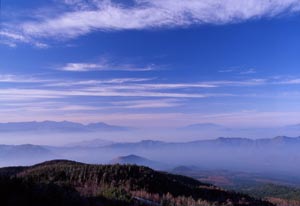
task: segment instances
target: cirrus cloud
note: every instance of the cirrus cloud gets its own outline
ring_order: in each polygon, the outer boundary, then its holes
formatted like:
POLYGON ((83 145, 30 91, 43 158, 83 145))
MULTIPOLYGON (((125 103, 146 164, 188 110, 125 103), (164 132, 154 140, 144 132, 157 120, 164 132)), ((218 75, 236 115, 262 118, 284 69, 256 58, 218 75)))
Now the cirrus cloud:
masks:
POLYGON ((126 65, 128 64, 123 65, 119 65, 107 63, 103 62, 105 63, 68 63, 62 67, 58 68, 58 70, 73 72, 78 72, 97 71, 114 71, 112 70, 119 71, 149 71, 154 70, 154 66, 152 65, 147 66, 143 67, 137 67, 133 65, 126 65))
MULTIPOLYGON (((264 1, 260 0, 222 0, 191 0, 187 1, 175 0, 135 0, 130 3, 118 3, 108 0, 92 0, 88 1, 76 0, 65 0, 63 4, 66 8, 58 11, 58 15, 47 16, 47 13, 43 16, 40 15, 34 20, 24 22, 20 21, 20 33, 26 36, 21 38, 51 38, 70 39, 96 31, 137 30, 159 28, 164 28, 185 27, 193 25, 212 24, 226 24, 267 17, 274 17, 281 14, 288 14, 300 12, 300 4, 299 0, 268 0, 264 1)), ((15 37, 19 38, 18 34, 15 34, 9 38, 16 40, 15 37)))

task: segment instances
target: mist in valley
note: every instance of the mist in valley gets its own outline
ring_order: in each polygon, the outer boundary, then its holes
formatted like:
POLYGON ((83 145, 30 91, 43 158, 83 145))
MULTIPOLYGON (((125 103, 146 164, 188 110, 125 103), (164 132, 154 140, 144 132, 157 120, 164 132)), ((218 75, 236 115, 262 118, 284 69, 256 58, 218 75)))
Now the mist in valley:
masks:
MULTIPOLYGON (((0 134, 4 144, 0 145, 0 166, 32 165, 44 161, 54 159, 64 159, 73 160, 86 163, 105 164, 109 164, 114 158, 131 155, 136 155, 158 163, 155 169, 162 170, 170 170, 180 166, 191 167, 195 167, 200 170, 222 170, 279 175, 287 175, 292 177, 300 173, 300 153, 299 149, 300 143, 300 138, 296 137, 279 136, 270 138, 236 138, 229 136, 229 132, 225 137, 218 137, 212 134, 207 139, 198 132, 199 139, 192 135, 197 128, 191 129, 189 133, 186 129, 179 128, 172 131, 168 130, 133 130, 101 132, 79 132, 75 133, 65 132, 50 132, 40 131, 36 132, 32 131, 22 132, 8 132, 0 134)), ((241 135, 237 131, 235 135, 241 135)))

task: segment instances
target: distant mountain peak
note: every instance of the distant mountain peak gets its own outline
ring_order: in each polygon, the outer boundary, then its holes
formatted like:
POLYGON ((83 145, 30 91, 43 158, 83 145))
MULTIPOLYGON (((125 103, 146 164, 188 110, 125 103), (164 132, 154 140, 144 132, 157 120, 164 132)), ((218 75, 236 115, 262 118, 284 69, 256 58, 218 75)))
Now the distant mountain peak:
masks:
POLYGON ((110 161, 110 164, 129 164, 145 166, 155 169, 160 169, 165 168, 165 165, 159 162, 153 161, 149 159, 133 154, 129 154, 131 155, 121 156, 120 156, 110 161))
POLYGON ((298 137, 299 138, 295 137, 297 138, 292 137, 282 136, 278 136, 274 138, 271 140, 278 142, 284 143, 285 142, 291 142, 298 141, 300 138, 298 137))
MULTIPOLYGON (((140 158, 141 160, 142 157, 132 154, 125 156, 122 157, 127 158, 132 158, 132 159, 136 158, 140 158)), ((144 159, 144 158, 143 157, 143 159, 144 159)))
POLYGON ((292 138, 285 136, 277 136, 272 139, 277 140, 279 140, 292 139, 292 138))
POLYGON ((137 155, 131 154, 130 155, 124 156, 120 156, 112 160, 111 163, 116 164, 137 164, 142 163, 147 161, 151 161, 143 157, 137 155))

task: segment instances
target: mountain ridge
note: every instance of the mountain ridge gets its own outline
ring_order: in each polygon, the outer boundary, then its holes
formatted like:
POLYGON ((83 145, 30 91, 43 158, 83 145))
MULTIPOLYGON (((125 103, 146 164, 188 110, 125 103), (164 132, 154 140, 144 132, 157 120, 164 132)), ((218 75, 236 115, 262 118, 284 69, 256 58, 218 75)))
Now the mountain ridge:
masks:
MULTIPOLYGON (((115 206, 136 205, 137 201, 141 201, 139 205, 150 205, 149 202, 154 203, 157 205, 175 206, 190 205, 199 206, 204 204, 208 205, 221 204, 236 206, 256 205, 257 206, 272 206, 272 204, 265 201, 258 200, 242 194, 226 191, 212 185, 200 182, 194 179, 179 175, 175 175, 164 172, 155 171, 147 167, 131 165, 94 165, 66 160, 54 160, 27 167, 17 168, 4 168, 5 171, 11 170, 10 179, 0 179, 0 187, 3 180, 10 188, 20 184, 25 184, 25 191, 30 194, 32 186, 26 188, 26 185, 33 185, 35 192, 44 192, 43 187, 51 187, 52 192, 55 188, 62 191, 59 193, 54 193, 54 195, 69 194, 73 195, 65 197, 74 199, 74 194, 77 194, 76 198, 88 199, 92 197, 90 201, 91 205, 115 206), (110 204, 94 204, 102 202, 103 198, 111 200, 110 204), (39 189, 35 188, 37 184, 41 185, 39 189)), ((9 194, 3 198, 11 197, 9 194)), ((24 205, 27 205, 26 200, 24 200, 24 205)), ((52 197, 53 201, 57 200, 52 197)), ((2 170, 0 168, 0 175, 2 170)))
POLYGON ((0 132, 33 132, 39 131, 43 132, 43 131, 47 132, 51 131, 52 132, 88 132, 109 131, 122 131, 129 130, 129 128, 120 126, 105 124, 107 123, 99 122, 95 123, 83 124, 75 122, 67 121, 33 121, 29 122, 14 122, 0 123, 0 132))

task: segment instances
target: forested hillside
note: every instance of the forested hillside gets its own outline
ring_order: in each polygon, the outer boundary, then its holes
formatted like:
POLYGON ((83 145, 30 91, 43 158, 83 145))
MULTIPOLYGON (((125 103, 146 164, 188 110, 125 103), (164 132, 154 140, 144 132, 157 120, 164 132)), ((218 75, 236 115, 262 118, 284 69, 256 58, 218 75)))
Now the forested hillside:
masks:
POLYGON ((191 178, 155 171, 146 167, 131 165, 91 165, 68 161, 59 160, 47 162, 30 167, 4 168, 0 170, 1 177, 0 184, 2 206, 9 205, 36 206, 40 205, 47 206, 66 206, 93 206, 132 206, 137 205, 188 206, 232 205, 241 206, 245 205, 262 206, 271 206, 272 204, 252 198, 246 195, 226 191, 212 185, 202 183, 191 178))

